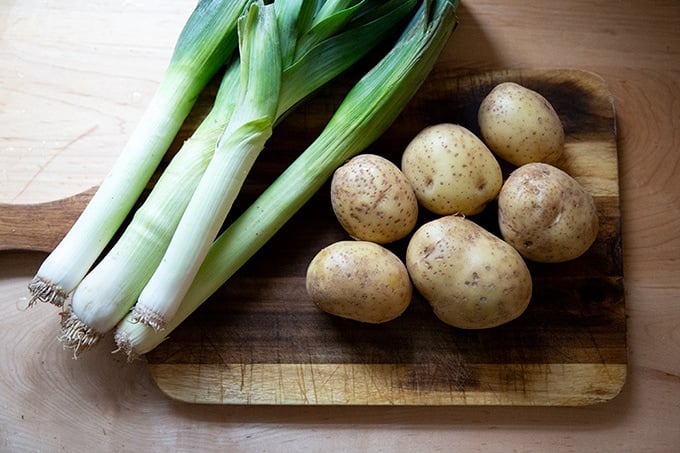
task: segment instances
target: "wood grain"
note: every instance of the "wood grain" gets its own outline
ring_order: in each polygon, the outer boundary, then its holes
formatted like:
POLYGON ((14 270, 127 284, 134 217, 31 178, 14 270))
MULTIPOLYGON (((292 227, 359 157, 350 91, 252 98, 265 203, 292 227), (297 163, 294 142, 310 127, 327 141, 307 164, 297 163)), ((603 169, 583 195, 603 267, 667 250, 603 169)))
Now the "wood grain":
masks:
MULTIPOLYGON (((484 95, 499 81, 512 80, 543 93, 554 105, 564 124, 567 140, 567 157, 562 165, 593 194, 599 210, 601 229, 598 239, 589 252, 577 260, 559 265, 530 264, 535 287, 530 309, 518 320, 499 328, 482 331, 463 331, 448 327, 435 318, 426 302, 417 293, 404 316, 378 327, 334 318, 317 310, 305 293, 304 278, 306 266, 318 249, 336 240, 347 239, 331 212, 327 188, 321 191, 263 250, 147 358, 152 375, 161 389, 174 398, 190 402, 257 404, 321 404, 432 405, 485 404, 580 405, 607 400, 618 394, 625 380, 627 359, 615 120, 611 96, 603 80, 590 72, 567 70, 512 70, 462 76, 448 72, 436 73, 386 135, 370 149, 397 162, 406 143, 425 125, 446 121, 460 123, 476 131, 476 110, 484 95)), ((287 158, 309 134, 317 112, 336 98, 335 93, 327 92, 284 123, 268 150, 247 182, 241 203, 247 204, 285 164, 287 158)), ((498 234, 494 205, 473 219, 498 234)), ((389 246, 402 258, 407 240, 389 246)), ((420 223, 432 218, 431 214, 421 213, 420 223)), ((506 174, 513 168, 503 163, 506 174)))
POLYGON ((92 188, 81 193, 63 199, 41 203, 25 204, 0 203, 0 250, 26 250, 48 252, 54 249, 73 224, 95 192, 97 188, 92 188))
MULTIPOLYGON (((536 0, 513 2, 478 0, 460 5, 460 25, 437 66, 475 72, 501 68, 575 67, 597 72, 605 78, 616 103, 621 208, 629 355, 626 382, 620 395, 607 403, 583 407, 395 406, 391 407, 219 405, 183 404, 161 392, 150 378, 145 361, 127 364, 111 355, 111 340, 75 362, 56 340, 58 323, 55 311, 42 306, 31 312, 17 310, 44 253, 0 252, 0 304, 5 310, 0 322, 0 360, 0 451, 234 451, 288 452, 294 450, 339 452, 358 451, 572 452, 577 451, 671 452, 680 444, 680 330, 680 259, 680 185, 676 184, 680 159, 680 117, 677 113, 680 96, 680 3, 676 1, 623 2, 536 0)), ((99 0, 47 1, 17 0, 0 3, 0 201, 30 204, 67 197, 100 183, 152 94, 180 26, 195 4, 182 0, 109 1, 99 0), (88 140, 73 141, 96 125, 88 140)))

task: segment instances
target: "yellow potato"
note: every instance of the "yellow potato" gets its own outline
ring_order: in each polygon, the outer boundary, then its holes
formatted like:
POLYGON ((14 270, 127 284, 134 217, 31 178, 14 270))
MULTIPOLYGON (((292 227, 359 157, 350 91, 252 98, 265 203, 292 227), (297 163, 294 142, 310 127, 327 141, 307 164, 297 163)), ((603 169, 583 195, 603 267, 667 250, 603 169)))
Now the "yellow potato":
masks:
POLYGON ((504 239, 518 250, 525 258, 539 262, 562 262, 577 258, 588 250, 597 237, 599 226, 598 214, 592 195, 577 181, 565 172, 553 166, 542 163, 531 163, 517 168, 506 180, 499 196, 498 216, 501 233, 504 239))
POLYGON ((331 184, 331 202, 333 210, 340 224, 352 238, 385 244, 404 238, 414 229, 418 216, 418 203, 414 192, 409 182, 397 166, 385 158, 371 154, 363 154, 353 158, 335 171, 331 184))
POLYGON ((532 293, 532 279, 525 262, 514 248, 472 221, 459 216, 449 215, 426 223, 414 233, 408 245, 406 255, 406 265, 414 285, 432 307, 437 317, 445 323, 455 327, 467 329, 481 329, 495 327, 517 318, 524 312, 530 301, 532 293))
POLYGON ((532 162, 558 163, 564 153, 564 128, 558 115, 551 104, 541 94, 513 82, 505 82, 494 87, 481 103, 478 113, 478 121, 482 137, 492 152, 508 162, 518 166, 532 162))
POLYGON ((398 317, 404 312, 410 303, 413 289, 405 265, 399 258, 386 248, 373 242, 348 240, 334 243, 319 251, 309 264, 306 275, 306 287, 309 295, 318 308, 330 314, 366 323, 383 323, 398 317))
POLYGON ((483 142, 474 134, 460 125, 444 123, 425 128, 409 143, 402 156, 401 169, 411 183, 422 206, 439 215, 456 214, 472 215, 481 212, 490 201, 496 198, 502 184, 502 174, 500 166, 495 157, 483 142))

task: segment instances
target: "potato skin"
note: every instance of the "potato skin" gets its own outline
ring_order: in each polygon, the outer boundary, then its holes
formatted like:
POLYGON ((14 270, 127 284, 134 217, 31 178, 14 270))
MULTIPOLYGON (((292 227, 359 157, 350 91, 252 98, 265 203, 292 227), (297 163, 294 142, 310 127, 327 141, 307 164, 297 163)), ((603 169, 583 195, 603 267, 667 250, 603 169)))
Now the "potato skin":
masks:
POLYGON ((413 235, 406 251, 406 265, 414 285, 432 307, 436 316, 446 324, 463 329, 484 329, 499 326, 519 317, 525 311, 530 301, 533 287, 531 276, 525 262, 514 248, 472 221, 459 216, 452 215, 438 218, 423 225, 413 235))
POLYGON ((306 290, 319 309, 333 315, 367 323, 383 323, 396 318, 404 312, 410 303, 412 297, 413 287, 404 263, 390 251, 381 245, 367 241, 346 240, 334 243, 320 250, 310 263, 306 275, 306 290))
POLYGON ((496 158, 482 141, 470 131, 462 126, 448 123, 443 123, 427 127, 417 134, 407 146, 402 156, 401 169, 411 183, 421 205, 433 213, 441 215, 456 214, 472 215, 481 212, 490 201, 496 198, 502 184, 502 171, 496 158))
POLYGON ((506 161, 517 166, 532 162, 558 163, 563 156, 565 136, 561 120, 551 104, 541 94, 513 82, 503 82, 494 87, 481 103, 478 113, 478 122, 482 138, 492 151, 506 161))
POLYGON ((501 190, 498 205, 498 221, 503 238, 520 252, 527 259, 538 262, 553 263, 568 261, 577 258, 587 251, 596 239, 599 227, 599 218, 592 195, 577 181, 565 172, 551 165, 542 163, 531 163, 520 167, 511 173, 501 190))
POLYGON ((380 156, 371 154, 362 154, 351 159, 335 171, 331 183, 331 204, 337 219, 350 236, 356 239, 385 244, 399 240, 411 233, 415 226, 418 218, 418 202, 412 187, 399 168, 390 161, 380 156))

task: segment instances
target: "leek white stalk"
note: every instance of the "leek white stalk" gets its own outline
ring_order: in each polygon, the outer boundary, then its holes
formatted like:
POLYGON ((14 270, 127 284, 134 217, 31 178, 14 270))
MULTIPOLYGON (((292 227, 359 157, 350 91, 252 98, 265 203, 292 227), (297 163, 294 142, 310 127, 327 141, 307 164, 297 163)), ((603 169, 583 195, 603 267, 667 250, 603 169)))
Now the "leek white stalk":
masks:
POLYGON ((133 359, 152 350, 219 288, 277 232, 322 186, 336 168, 349 158, 365 149, 383 133, 396 118, 419 88, 433 67, 457 22, 455 12, 459 1, 436 0, 426 2, 418 10, 414 18, 392 50, 370 71, 365 75, 349 93, 322 133, 298 159, 239 217, 214 242, 174 317, 163 332, 136 322, 130 314, 118 325, 115 337, 118 349, 133 359))
MULTIPOLYGON (((227 125, 236 101, 239 63, 237 59, 228 69, 219 88, 214 106, 204 121, 174 157, 115 245, 83 280, 73 293, 71 305, 62 318, 62 332, 60 339, 65 346, 73 350, 76 357, 94 345, 123 318, 133 305, 159 263, 177 225, 212 155, 220 132, 227 125)), ((361 9, 361 20, 342 21, 348 25, 333 37, 309 29, 311 21, 300 19, 307 14, 304 9, 314 8, 315 0, 279 0, 275 3, 279 29, 286 30, 287 42, 281 44, 288 66, 283 73, 278 119, 304 98, 353 64, 371 49, 415 7, 415 1, 392 0, 377 7, 361 9), (295 36, 307 36, 306 41, 318 43, 295 60, 295 36), (362 42, 357 52, 355 42, 362 42), (315 40, 307 37, 314 32, 315 40)), ((325 27, 325 33, 335 32, 339 27, 325 27)))
POLYGON ((168 318, 172 317, 219 230, 249 171, 271 135, 278 106, 281 83, 282 63, 277 20, 273 5, 268 5, 258 2, 252 4, 247 14, 238 20, 239 47, 241 62, 239 94, 237 104, 226 129, 219 140, 213 156, 193 195, 177 227, 160 264, 141 293, 132 313, 138 321, 158 329, 164 328, 168 318))
POLYGON ((61 306, 105 248, 136 202, 173 140, 199 94, 236 47, 236 20, 250 0, 202 0, 191 14, 179 37, 169 64, 154 96, 115 164, 81 215, 60 243, 42 264, 29 287, 30 294, 29 307, 39 301, 61 306))

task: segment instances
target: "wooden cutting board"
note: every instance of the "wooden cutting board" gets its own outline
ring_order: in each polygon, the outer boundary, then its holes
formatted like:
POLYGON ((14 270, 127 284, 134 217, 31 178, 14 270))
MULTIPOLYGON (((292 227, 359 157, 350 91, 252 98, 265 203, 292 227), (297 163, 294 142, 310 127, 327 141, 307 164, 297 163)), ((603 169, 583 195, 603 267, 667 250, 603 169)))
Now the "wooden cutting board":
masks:
MULTIPOLYGON (((334 318, 317 310, 306 294, 304 276, 307 265, 320 248, 347 237, 333 216, 326 185, 252 260, 146 358, 153 379, 168 396, 182 401, 219 404, 359 405, 582 405, 606 401, 618 394, 625 381, 627 363, 625 302, 623 280, 615 116, 612 98, 604 81, 595 74, 574 70, 513 70, 470 74, 435 71, 395 124, 368 152, 378 153, 398 163, 405 145, 422 127, 441 122, 461 123, 477 133, 476 112, 482 98, 497 83, 510 79, 542 93, 554 105, 566 128, 567 158, 563 166, 593 193, 600 213, 600 235, 587 254, 572 262, 552 265, 528 263, 534 279, 534 296, 528 309, 519 319, 495 329, 476 331, 457 330, 438 321, 425 301, 416 293, 408 310, 397 320, 378 326, 334 318)), ((314 138, 342 96, 342 87, 327 88, 281 123, 250 176, 233 212, 236 216, 314 138)), ((31 206, 0 206, 0 248, 52 249, 91 196, 91 191, 64 201, 31 206), (37 235, 18 227, 20 221, 35 216, 52 226, 51 235, 37 235)), ((473 219, 498 234, 494 205, 473 219)), ((403 258, 406 240, 389 247, 403 258)), ((421 212, 421 223, 434 217, 421 212)), ((513 169, 503 163, 506 174, 513 169)))

